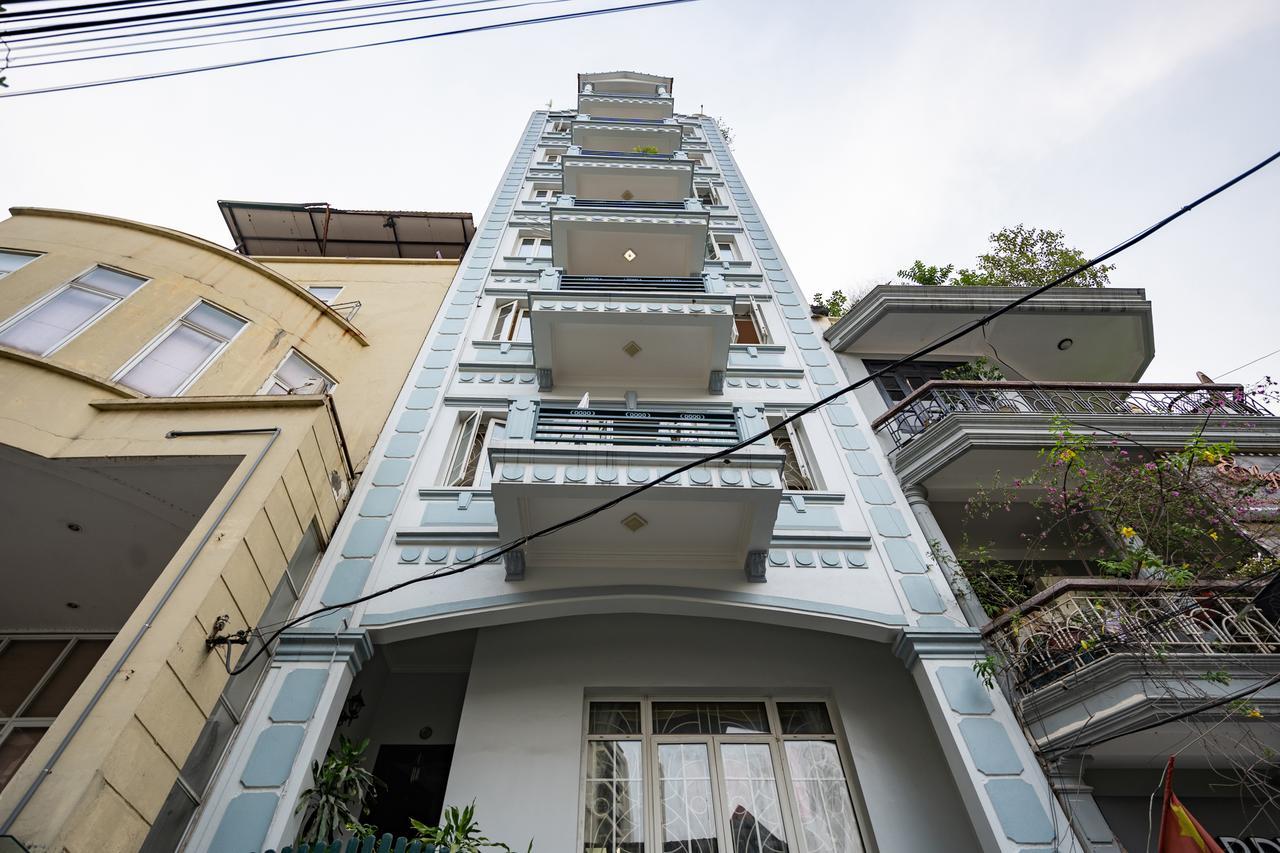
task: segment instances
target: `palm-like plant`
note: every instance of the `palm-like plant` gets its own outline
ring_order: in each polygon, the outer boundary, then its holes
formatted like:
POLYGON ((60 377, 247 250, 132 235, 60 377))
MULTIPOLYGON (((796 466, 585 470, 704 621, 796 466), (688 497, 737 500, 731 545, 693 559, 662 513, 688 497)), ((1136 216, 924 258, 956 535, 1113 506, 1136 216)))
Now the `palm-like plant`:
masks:
MULTIPOLYGON (((506 843, 492 841, 483 835, 475 818, 475 801, 461 809, 453 805, 446 808, 440 826, 431 827, 415 819, 410 820, 417 841, 422 841, 435 846, 438 853, 482 853, 485 848, 503 853, 515 853, 506 843)), ((531 840, 526 852, 533 850, 531 840)))
POLYGON ((358 823, 366 801, 373 799, 382 783, 362 765, 363 755, 369 744, 367 739, 358 743, 340 735, 337 747, 329 750, 323 763, 315 760, 312 764, 313 786, 303 791, 298 811, 306 811, 298 836, 298 843, 327 842, 341 834, 349 825, 358 823))

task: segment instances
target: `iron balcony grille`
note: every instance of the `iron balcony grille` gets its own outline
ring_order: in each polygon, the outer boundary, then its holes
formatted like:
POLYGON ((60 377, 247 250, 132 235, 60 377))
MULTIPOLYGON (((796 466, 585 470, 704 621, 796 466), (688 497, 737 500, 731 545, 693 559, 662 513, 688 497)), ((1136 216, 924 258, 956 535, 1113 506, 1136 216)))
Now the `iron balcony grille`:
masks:
POLYGON ((1246 397, 1241 386, 1213 384, 1063 383, 948 381, 930 381, 898 403, 873 423, 873 429, 888 435, 896 447, 901 447, 936 423, 953 414, 1016 415, 1034 414, 1079 416, 1118 415, 1211 415, 1215 418, 1250 417, 1270 417, 1271 413, 1246 397))
POLYGON ((597 199, 574 199, 573 207, 586 208, 609 208, 643 210, 679 211, 685 210, 685 201, 636 201, 597 199))
POLYGON ((559 443, 640 446, 718 447, 735 445, 739 440, 739 433, 733 412, 677 412, 598 408, 582 409, 569 406, 544 405, 539 407, 533 440, 559 443))
POLYGON ((560 280, 560 291, 587 291, 642 292, 658 291, 671 292, 703 293, 707 290, 704 280, 700 277, 641 277, 574 275, 561 275, 560 280))
POLYGON ((610 158, 635 158, 668 160, 673 159, 673 154, 654 153, 631 151, 617 151, 590 149, 583 149, 576 155, 567 155, 571 156, 605 157, 610 158))
POLYGON ((1126 653, 1148 656, 1214 654, 1275 654, 1280 652, 1280 627, 1253 606, 1258 587, 1242 590, 1237 581, 1213 582, 1189 588, 1172 589, 1155 581, 1081 578, 1061 581, 993 621, 983 633, 1006 667, 1005 676, 1020 697, 1048 686, 1108 656, 1126 653))
POLYGON ((605 116, 591 116, 590 121, 598 123, 621 124, 637 124, 660 125, 666 124, 668 120, 664 119, 621 118, 617 118, 605 116))

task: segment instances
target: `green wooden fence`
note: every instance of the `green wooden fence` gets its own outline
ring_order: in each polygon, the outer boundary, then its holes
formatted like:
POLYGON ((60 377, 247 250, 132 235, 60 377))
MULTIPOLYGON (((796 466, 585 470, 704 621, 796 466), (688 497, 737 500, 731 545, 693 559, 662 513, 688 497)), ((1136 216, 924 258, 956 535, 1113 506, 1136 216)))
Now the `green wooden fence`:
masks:
MULTIPOLYGON (((435 853, 444 849, 419 841, 410 841, 403 837, 395 838, 390 834, 384 834, 381 838, 367 837, 362 839, 354 838, 345 842, 341 841, 305 843, 296 847, 288 846, 281 849, 278 853, 435 853)), ((273 849, 263 853, 277 853, 273 849)))

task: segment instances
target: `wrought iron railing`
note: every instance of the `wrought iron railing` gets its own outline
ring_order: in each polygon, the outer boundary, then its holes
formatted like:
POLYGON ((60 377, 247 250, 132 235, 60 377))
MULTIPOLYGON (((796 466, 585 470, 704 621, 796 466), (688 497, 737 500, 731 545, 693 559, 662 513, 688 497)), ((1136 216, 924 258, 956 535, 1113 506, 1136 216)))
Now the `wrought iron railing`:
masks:
POLYGON ((687 412, 636 410, 621 408, 581 408, 543 404, 539 407, 533 440, 577 444, 603 444, 607 445, 705 447, 735 445, 739 440, 739 433, 734 414, 730 411, 687 412))
POLYGON ((589 121, 601 123, 638 124, 666 124, 668 120, 664 119, 621 118, 610 117, 606 116, 591 116, 589 121))
POLYGON ((702 293, 706 292, 706 283, 702 277, 638 277, 583 275, 561 275, 560 280, 560 291, 587 291, 639 292, 660 291, 667 292, 702 293))
POLYGON ((578 154, 569 156, 584 156, 597 157, 620 158, 669 159, 673 159, 674 153, 657 153, 633 151, 619 151, 588 149, 582 149, 578 154))
POLYGON ((574 207, 587 208, 611 208, 639 210, 683 211, 686 206, 684 201, 634 201, 603 199, 575 199, 573 203, 574 207))
POLYGON ((873 428, 888 435, 896 446, 901 446, 951 414, 1015 415, 1033 414, 1076 416, 1121 415, 1211 415, 1215 418, 1271 416, 1270 412, 1246 396, 1240 386, 1217 384, 1073 383, 945 381, 929 381, 873 422, 873 428))
POLYGON ((1055 683, 1104 658, 1119 654, 1135 654, 1165 659, 1172 655, 1280 653, 1280 627, 1252 605, 1263 582, 1244 586, 1238 581, 1209 582, 1186 588, 1173 588, 1159 581, 1080 578, 1062 580, 991 622, 983 632, 1012 688, 1020 697, 1055 683))

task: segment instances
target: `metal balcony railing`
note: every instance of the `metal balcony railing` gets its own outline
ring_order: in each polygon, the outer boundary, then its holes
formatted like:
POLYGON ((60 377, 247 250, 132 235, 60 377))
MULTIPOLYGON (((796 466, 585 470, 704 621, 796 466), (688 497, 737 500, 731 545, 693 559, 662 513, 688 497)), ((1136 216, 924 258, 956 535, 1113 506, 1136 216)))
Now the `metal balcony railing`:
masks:
POLYGON ((533 436, 535 441, 599 445, 705 447, 730 446, 739 442, 739 431, 734 414, 729 411, 703 412, 647 411, 621 408, 593 408, 587 409, 542 404, 539 408, 533 436))
POLYGON ((669 123, 667 119, 618 118, 605 116, 591 116, 589 120, 593 122, 606 123, 660 125, 669 123))
POLYGON ((630 151, 618 151, 591 149, 582 149, 577 156, 607 157, 610 158, 626 158, 663 159, 668 160, 673 159, 674 154, 668 153, 654 153, 630 151))
POLYGON ((560 291, 606 291, 626 293, 633 293, 657 291, 701 294, 707 291, 705 280, 701 277, 640 277, 577 275, 560 275, 559 286, 560 291))
POLYGON ((1211 415, 1215 418, 1250 417, 1269 417, 1271 413, 1247 397, 1240 386, 1215 384, 1079 383, 1044 383, 1013 381, 992 382, 970 381, 929 381, 873 422, 873 429, 888 435, 896 447, 900 447, 951 414, 1017 415, 1030 414, 1081 416, 1116 415, 1211 415))
POLYGON ((573 207, 586 208, 616 208, 621 209, 644 210, 680 211, 687 209, 684 201, 636 201, 597 199, 574 199, 573 207))
POLYGON ((1274 654, 1280 652, 1280 627, 1253 606, 1253 600, 1265 580, 1244 589, 1238 581, 1209 582, 1186 588, 1172 588, 1158 581, 1080 578, 1062 580, 990 623, 983 634, 1006 667, 1005 674, 1016 693, 1023 696, 1057 682, 1099 660, 1116 654, 1173 655, 1220 654, 1274 654))

